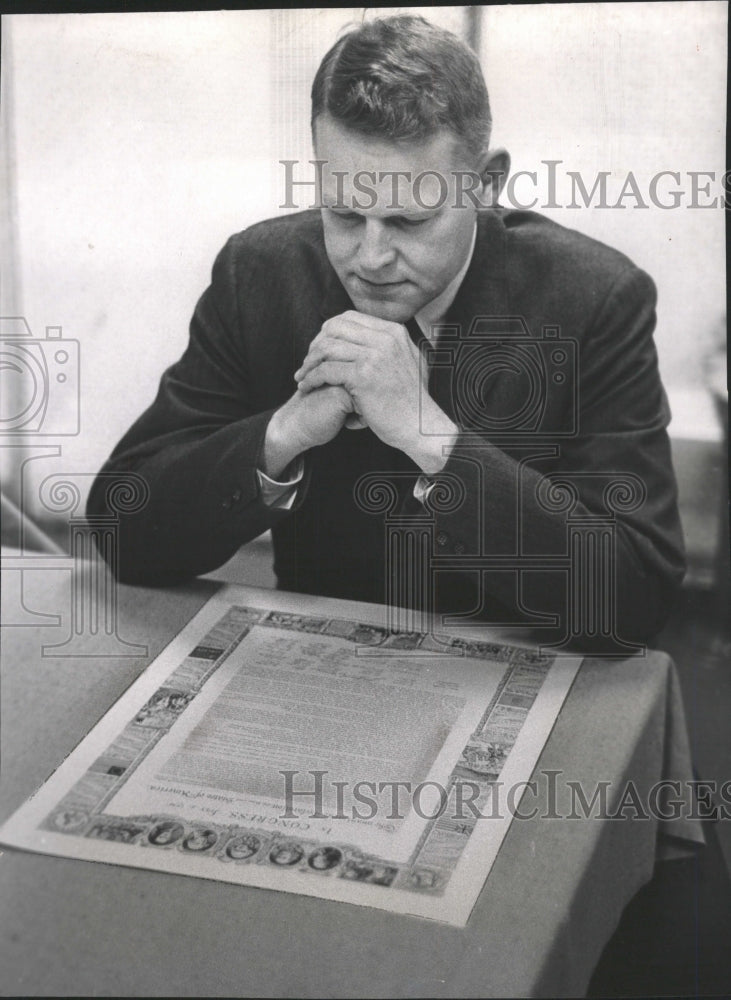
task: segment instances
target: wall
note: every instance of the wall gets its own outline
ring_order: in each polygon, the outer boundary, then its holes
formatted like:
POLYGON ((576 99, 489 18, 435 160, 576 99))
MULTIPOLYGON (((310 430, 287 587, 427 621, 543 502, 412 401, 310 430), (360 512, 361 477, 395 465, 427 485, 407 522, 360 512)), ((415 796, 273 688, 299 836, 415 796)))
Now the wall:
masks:
POLYGON ((544 209, 547 215, 621 249, 652 275, 659 288, 657 341, 664 380, 670 389, 697 385, 702 379, 702 357, 725 314, 725 220, 721 200, 725 155, 726 47, 726 5, 721 3, 662 3, 527 5, 485 8, 481 53, 493 105, 494 141, 512 152, 514 170, 537 171, 536 191, 528 177, 515 185, 515 193, 525 204, 538 194, 538 209, 548 202, 548 170, 541 161, 557 159, 557 203, 566 207, 573 199, 568 171, 580 172, 589 192, 599 171, 609 171, 607 204, 614 205, 631 170, 647 208, 638 208, 638 198, 625 197, 624 208, 585 208, 577 197, 578 208, 544 209), (680 208, 666 210, 653 205, 649 192, 650 178, 664 170, 680 172, 680 184, 667 177, 657 187, 658 200, 672 205, 671 189, 685 191, 680 208), (710 197, 699 194, 696 200, 701 205, 716 199, 716 208, 692 208, 690 171, 713 171, 710 197))

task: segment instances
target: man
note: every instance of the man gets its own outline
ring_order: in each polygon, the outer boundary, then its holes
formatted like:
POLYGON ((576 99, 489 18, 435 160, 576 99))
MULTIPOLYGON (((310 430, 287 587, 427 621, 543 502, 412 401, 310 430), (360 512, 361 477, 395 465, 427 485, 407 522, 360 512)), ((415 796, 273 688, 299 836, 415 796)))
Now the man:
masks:
POLYGON ((215 569, 249 540, 271 527, 279 587, 288 590, 422 607, 467 620, 554 626, 554 638, 608 636, 625 643, 646 640, 661 627, 684 568, 666 426, 669 416, 653 346, 654 285, 623 255, 528 212, 499 209, 497 199, 510 167, 506 152, 489 148, 490 108, 478 61, 453 35, 408 14, 366 24, 339 40, 324 58, 312 87, 312 122, 321 207, 262 223, 231 238, 214 263, 212 283, 197 304, 184 357, 163 375, 157 399, 119 443, 90 496, 89 512, 104 513, 109 474, 137 473, 147 480, 150 497, 143 510, 121 517, 118 574, 129 583, 169 583, 215 569))

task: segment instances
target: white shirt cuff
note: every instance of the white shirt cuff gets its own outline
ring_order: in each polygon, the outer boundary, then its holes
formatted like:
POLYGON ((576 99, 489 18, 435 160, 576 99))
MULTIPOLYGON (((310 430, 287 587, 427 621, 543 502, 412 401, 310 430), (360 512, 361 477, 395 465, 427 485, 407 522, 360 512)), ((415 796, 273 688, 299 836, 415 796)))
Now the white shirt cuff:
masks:
POLYGON ((257 468, 257 475, 263 501, 267 506, 278 509, 290 510, 297 496, 297 487, 303 478, 304 470, 304 458, 300 456, 290 464, 285 472, 290 471, 287 479, 283 481, 273 479, 261 470, 257 468))
POLYGON ((420 475, 415 483, 413 491, 413 495, 416 500, 423 504, 426 500, 431 492, 435 488, 436 483, 428 477, 424 475, 420 475))

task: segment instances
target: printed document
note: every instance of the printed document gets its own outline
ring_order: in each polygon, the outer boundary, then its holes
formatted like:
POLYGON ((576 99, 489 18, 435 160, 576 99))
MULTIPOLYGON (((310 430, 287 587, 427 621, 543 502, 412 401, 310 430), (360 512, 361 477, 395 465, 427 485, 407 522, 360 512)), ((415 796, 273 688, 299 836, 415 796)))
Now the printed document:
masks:
POLYGON ((373 622, 334 615, 337 602, 306 598, 306 614, 295 595, 277 595, 276 609, 236 602, 238 587, 223 587, 140 677, 32 799, 0 831, 1 843, 51 854, 159 870, 317 896, 465 925, 521 798, 503 793, 528 781, 579 666, 579 658, 547 655, 534 649, 445 634, 392 632, 373 622))

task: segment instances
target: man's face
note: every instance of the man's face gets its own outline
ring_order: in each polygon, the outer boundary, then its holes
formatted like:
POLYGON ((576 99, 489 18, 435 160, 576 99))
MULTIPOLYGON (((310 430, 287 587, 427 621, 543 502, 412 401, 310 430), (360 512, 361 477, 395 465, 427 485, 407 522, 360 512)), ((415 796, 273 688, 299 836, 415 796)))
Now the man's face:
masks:
POLYGON ((468 163, 455 137, 445 129, 422 141, 399 143, 362 135, 342 126, 326 114, 317 119, 315 130, 315 152, 318 160, 323 160, 321 200, 325 242, 329 259, 358 311, 394 322, 405 322, 443 291, 464 265, 472 242, 476 212, 469 197, 462 192, 472 186, 471 180, 459 180, 454 173, 475 169, 476 164, 468 163))

